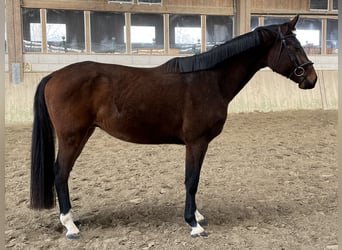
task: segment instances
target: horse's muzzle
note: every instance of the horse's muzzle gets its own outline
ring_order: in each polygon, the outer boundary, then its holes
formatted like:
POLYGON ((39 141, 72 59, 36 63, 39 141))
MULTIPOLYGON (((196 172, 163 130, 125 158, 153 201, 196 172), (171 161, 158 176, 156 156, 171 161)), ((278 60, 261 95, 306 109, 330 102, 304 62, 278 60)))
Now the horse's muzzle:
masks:
POLYGON ((303 81, 298 84, 299 88, 304 89, 310 89, 314 88, 317 81, 317 76, 314 76, 316 77, 312 80, 311 80, 307 78, 306 77, 303 81))

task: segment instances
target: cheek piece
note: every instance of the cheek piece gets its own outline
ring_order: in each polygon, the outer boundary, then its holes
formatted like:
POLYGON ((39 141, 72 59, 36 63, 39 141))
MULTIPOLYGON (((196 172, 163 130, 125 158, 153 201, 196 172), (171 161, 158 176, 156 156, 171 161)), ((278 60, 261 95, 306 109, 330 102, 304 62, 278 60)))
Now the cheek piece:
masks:
POLYGON ((280 28, 279 29, 279 35, 281 42, 281 46, 279 54, 279 56, 283 47, 287 53, 288 57, 289 55, 290 60, 294 67, 293 71, 287 76, 287 78, 291 78, 294 74, 297 77, 303 77, 302 81, 303 81, 307 78, 306 77, 305 75, 306 71, 304 67, 311 65, 315 64, 311 61, 310 60, 304 63, 300 64, 299 64, 297 59, 295 55, 290 51, 285 38, 292 36, 294 36, 294 34, 292 34, 285 36, 281 33, 280 28))

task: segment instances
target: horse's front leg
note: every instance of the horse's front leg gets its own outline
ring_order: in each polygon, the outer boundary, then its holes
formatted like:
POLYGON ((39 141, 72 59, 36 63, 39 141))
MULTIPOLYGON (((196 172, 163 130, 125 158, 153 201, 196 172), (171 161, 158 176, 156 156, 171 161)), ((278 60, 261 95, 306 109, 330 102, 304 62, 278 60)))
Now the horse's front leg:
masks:
POLYGON ((203 216, 197 210, 195 198, 198 186, 200 175, 201 167, 208 147, 208 143, 199 143, 197 144, 186 145, 185 181, 186 191, 186 198, 184 216, 186 222, 190 225, 192 229, 191 234, 192 237, 196 237, 201 236, 205 237, 208 236, 201 224, 207 224, 203 216))

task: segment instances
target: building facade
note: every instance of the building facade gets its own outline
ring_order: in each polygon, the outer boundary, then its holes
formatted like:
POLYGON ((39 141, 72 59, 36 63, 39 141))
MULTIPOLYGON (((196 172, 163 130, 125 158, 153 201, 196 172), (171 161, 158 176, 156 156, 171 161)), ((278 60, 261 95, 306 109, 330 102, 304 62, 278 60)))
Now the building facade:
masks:
POLYGON ((338 24, 338 15, 337 0, 201 0, 77 0, 71 1, 12 0, 6 2, 6 52, 5 56, 6 78, 6 121, 27 121, 32 119, 32 101, 37 84, 43 76, 60 68, 72 63, 89 60, 101 62, 143 67, 156 66, 176 56, 185 56, 208 51, 214 46, 254 29, 259 26, 282 23, 291 19, 296 15, 300 14, 300 20, 297 26, 297 36, 309 57, 314 63, 319 77, 317 87, 309 92, 298 92, 287 80, 266 69, 257 74, 248 85, 236 98, 230 106, 231 112, 272 111, 294 109, 337 108, 338 24), (253 96, 258 91, 258 97, 253 96))

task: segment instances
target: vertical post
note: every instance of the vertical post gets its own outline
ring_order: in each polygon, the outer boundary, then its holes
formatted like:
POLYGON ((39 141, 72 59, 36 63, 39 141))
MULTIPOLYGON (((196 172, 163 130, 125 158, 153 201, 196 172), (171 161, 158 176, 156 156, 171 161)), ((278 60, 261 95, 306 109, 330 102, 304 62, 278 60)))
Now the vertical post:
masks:
MULTIPOLYGON (((338 4, 340 8, 339 7, 338 16, 338 35, 339 45, 338 49, 339 53, 338 68, 341 69, 342 67, 341 53, 342 49, 342 15, 340 1, 338 4)), ((339 112, 338 117, 338 145, 337 152, 342 152, 342 133, 339 132, 342 131, 342 116, 340 112, 342 108, 342 98, 339 98, 338 99, 338 108, 339 112)), ((342 224, 342 198, 338 199, 339 214, 338 218, 339 218, 338 222, 342 224)), ((338 179, 339 183, 342 183, 342 169, 341 167, 339 168, 338 179)), ((338 97, 342 97, 342 84, 338 84, 338 97)), ((342 154, 338 154, 338 163, 341 164, 342 162, 342 154)), ((338 75, 339 79, 342 79, 342 70, 338 70, 338 75)), ((342 237, 339 237, 338 242, 340 247, 341 245, 342 247, 342 237)), ((339 191, 340 195, 342 190, 342 185, 339 185, 338 193, 339 191)), ((342 234, 342 227, 339 227, 339 232, 338 236, 342 234)))
POLYGON ((6 14, 7 26, 8 52, 9 76, 12 83, 14 79, 18 83, 23 80, 23 60, 22 33, 21 29, 22 25, 21 11, 20 0, 6 1, 6 14), (16 69, 14 73, 12 69, 16 69), (13 78, 13 73, 15 75, 13 78))
POLYGON ((169 14, 164 14, 164 54, 169 54, 170 43, 169 36, 169 14))
POLYGON ((322 20, 322 26, 321 30, 322 28, 321 44, 322 44, 320 54, 324 54, 323 55, 327 54, 326 51, 326 42, 325 42, 327 38, 327 19, 325 18, 323 19, 322 20))
POLYGON ((41 9, 40 12, 41 18, 41 22, 42 42, 42 53, 47 53, 47 24, 47 13, 46 9, 41 9))
POLYGON ((14 43, 15 37, 14 32, 8 32, 11 31, 14 25, 13 14, 13 6, 14 2, 12 1, 7 1, 6 6, 6 20, 7 30, 6 28, 7 34, 7 40, 8 60, 8 68, 9 78, 12 83, 12 69, 11 65, 15 62, 15 48, 14 43))
POLYGON ((90 11, 84 11, 84 19, 85 41, 85 51, 86 53, 90 53, 91 51, 91 33, 90 16, 90 11))
POLYGON ((15 4, 13 9, 14 13, 14 24, 15 42, 16 58, 15 63, 16 63, 20 64, 19 69, 20 81, 23 81, 23 48, 22 43, 23 39, 22 34, 22 25, 21 6, 21 1, 19 0, 13 0, 14 4, 15 4))
POLYGON ((132 51, 131 46, 131 17, 130 13, 125 13, 126 32, 126 52, 127 54, 131 54, 132 51))
POLYGON ((236 34, 234 35, 240 35, 250 31, 251 8, 251 0, 236 0, 235 2, 236 6, 234 6, 236 10, 236 21, 235 19, 236 34))
POLYGON ((205 52, 206 50, 206 15, 201 15, 201 52, 205 52))

